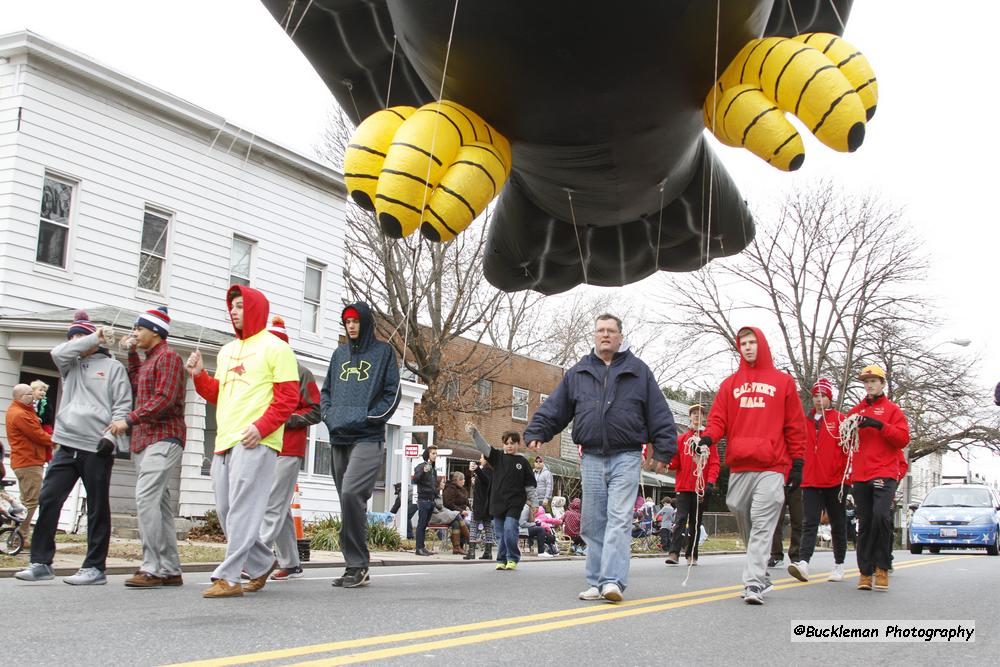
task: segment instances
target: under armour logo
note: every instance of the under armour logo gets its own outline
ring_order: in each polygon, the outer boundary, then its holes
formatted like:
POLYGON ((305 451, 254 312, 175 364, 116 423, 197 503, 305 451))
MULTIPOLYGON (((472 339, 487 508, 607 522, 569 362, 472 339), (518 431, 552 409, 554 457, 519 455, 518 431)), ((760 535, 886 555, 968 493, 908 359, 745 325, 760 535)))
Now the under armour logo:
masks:
POLYGON ((356 376, 355 379, 360 382, 369 380, 369 374, 368 372, 371 367, 371 363, 362 359, 356 368, 349 366, 349 362, 344 362, 341 367, 340 381, 348 381, 352 375, 356 376))
POLYGON ((240 376, 244 375, 247 371, 243 363, 228 370, 229 373, 235 373, 240 376))

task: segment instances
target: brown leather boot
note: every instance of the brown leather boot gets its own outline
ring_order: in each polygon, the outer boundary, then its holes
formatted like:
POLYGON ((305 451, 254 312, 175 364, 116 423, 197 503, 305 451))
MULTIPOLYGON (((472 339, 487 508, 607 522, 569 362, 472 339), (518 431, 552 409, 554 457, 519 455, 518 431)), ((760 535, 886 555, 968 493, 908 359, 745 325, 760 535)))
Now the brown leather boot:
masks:
POLYGON ((875 590, 883 591, 887 591, 889 587, 889 575, 887 569, 876 568, 875 573, 875 581, 874 586, 875 590))
POLYGON ((451 540, 453 548, 453 555, 465 555, 465 551, 461 547, 461 531, 451 531, 451 540))
POLYGON ((872 590, 872 575, 863 575, 862 573, 859 577, 857 588, 859 590, 872 590))

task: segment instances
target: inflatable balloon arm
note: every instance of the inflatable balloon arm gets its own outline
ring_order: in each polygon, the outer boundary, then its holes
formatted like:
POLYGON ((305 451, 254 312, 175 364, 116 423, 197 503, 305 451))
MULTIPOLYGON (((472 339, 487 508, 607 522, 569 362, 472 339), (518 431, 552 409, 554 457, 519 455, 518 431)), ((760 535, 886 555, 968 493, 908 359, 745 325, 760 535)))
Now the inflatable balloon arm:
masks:
POLYGON ((802 139, 783 113, 788 112, 797 116, 821 142, 838 151, 852 152, 860 146, 864 138, 866 121, 873 116, 877 103, 877 82, 871 67, 861 52, 835 35, 827 33, 808 33, 791 38, 771 37, 754 40, 745 46, 727 68, 706 97, 703 109, 705 124, 721 142, 734 147, 744 147, 776 168, 786 171, 798 170, 805 158, 802 139))

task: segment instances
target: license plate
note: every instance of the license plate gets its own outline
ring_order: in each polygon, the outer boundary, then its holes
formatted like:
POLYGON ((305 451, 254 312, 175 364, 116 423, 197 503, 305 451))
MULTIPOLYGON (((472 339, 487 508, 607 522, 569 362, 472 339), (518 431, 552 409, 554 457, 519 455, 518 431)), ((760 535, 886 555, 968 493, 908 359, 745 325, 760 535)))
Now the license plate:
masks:
POLYGON ((956 528, 940 528, 940 537, 956 537, 958 532, 956 528))

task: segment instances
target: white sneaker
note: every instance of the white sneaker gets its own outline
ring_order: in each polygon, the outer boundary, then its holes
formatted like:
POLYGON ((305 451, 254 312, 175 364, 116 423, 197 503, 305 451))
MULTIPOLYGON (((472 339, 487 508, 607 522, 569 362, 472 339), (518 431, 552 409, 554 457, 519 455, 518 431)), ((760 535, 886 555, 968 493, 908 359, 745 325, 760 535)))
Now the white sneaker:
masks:
POLYGON ((835 564, 828 578, 828 581, 833 582, 838 582, 843 581, 844 577, 844 564, 835 564))
POLYGON ((602 593, 602 598, 610 602, 621 602, 623 598, 622 590, 616 583, 609 583, 604 586, 602 593))
POLYGON ((108 583, 104 572, 95 568, 82 568, 74 574, 63 579, 64 582, 71 585, 102 585, 108 583))
POLYGON ((539 559, 540 558, 553 558, 553 554, 552 554, 548 552, 543 552, 538 554, 539 559))
POLYGON ((591 586, 586 590, 578 594, 578 599, 583 600, 592 601, 599 600, 602 598, 600 590, 596 586, 591 586))
POLYGON ((805 582, 809 581, 809 569, 807 561, 799 560, 801 561, 793 562, 787 568, 788 573, 800 581, 805 582))

